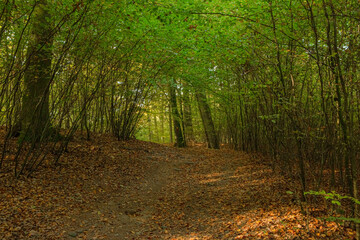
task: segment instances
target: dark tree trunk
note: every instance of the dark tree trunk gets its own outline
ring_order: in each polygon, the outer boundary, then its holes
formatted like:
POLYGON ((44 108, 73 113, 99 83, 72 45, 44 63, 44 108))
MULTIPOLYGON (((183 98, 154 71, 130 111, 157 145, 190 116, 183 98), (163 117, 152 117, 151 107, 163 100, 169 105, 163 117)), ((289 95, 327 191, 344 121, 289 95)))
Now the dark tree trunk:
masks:
POLYGON ((192 111, 191 107, 190 94, 188 89, 184 89, 184 102, 183 100, 184 108, 183 112, 184 114, 184 123, 186 135, 186 140, 189 141, 193 141, 194 139, 193 127, 192 118, 192 111))
POLYGON ((39 141, 50 134, 49 109, 49 87, 51 79, 52 44, 53 40, 51 31, 51 27, 48 5, 46 0, 39 0, 34 12, 33 23, 28 51, 27 67, 24 76, 24 91, 22 101, 21 121, 22 137, 27 140, 34 141, 39 141))
POLYGON ((184 130, 182 126, 182 123, 180 114, 178 110, 177 105, 176 91, 175 86, 174 87, 171 83, 169 88, 170 96, 170 101, 172 113, 173 122, 175 135, 176 141, 176 146, 179 147, 186 147, 186 142, 184 134, 184 130))
POLYGON ((172 117, 171 103, 168 108, 169 110, 169 127, 170 139, 170 143, 173 143, 173 129, 172 122, 173 124, 172 117))
POLYGON ((216 133, 214 124, 212 118, 210 108, 208 103, 207 102, 206 95, 202 92, 197 91, 196 93, 196 97, 197 99, 200 112, 206 136, 208 142, 208 146, 209 148, 218 149, 220 148, 219 143, 218 137, 216 133))

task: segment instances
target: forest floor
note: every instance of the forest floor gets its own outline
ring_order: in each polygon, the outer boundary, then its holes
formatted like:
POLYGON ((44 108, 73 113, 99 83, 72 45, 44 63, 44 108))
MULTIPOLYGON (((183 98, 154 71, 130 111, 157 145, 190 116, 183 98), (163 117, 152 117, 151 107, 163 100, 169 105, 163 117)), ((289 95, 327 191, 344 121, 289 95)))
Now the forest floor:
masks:
POLYGON ((33 177, 14 181, 8 176, 12 173, 0 173, 0 239, 185 239, 333 239, 354 239, 354 231, 333 222, 327 222, 318 218, 324 210, 313 206, 305 206, 307 214, 303 214, 295 196, 285 193, 292 189, 293 180, 287 179, 269 166, 266 161, 252 155, 227 149, 217 150, 210 150, 200 146, 180 149, 162 145, 134 140, 125 142, 116 141, 110 136, 98 135, 89 142, 78 137, 70 144, 68 152, 62 157, 61 166, 54 169, 43 167, 33 177))

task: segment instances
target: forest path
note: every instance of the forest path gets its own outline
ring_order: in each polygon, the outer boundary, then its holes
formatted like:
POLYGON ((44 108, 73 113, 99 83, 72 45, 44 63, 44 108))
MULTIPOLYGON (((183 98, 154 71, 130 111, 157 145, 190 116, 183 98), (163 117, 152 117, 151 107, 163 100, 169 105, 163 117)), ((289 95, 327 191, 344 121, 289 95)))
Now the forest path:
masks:
POLYGON ((214 150, 197 147, 178 149, 152 143, 134 142, 127 146, 123 146, 125 151, 119 155, 115 152, 111 155, 113 159, 120 157, 128 156, 128 162, 123 167, 122 175, 115 171, 100 172, 100 177, 91 184, 98 184, 101 190, 95 193, 95 201, 73 216, 64 233, 68 239, 181 239, 185 240, 206 239, 341 239, 348 233, 334 223, 322 222, 311 216, 307 218, 302 214, 293 196, 286 194, 291 186, 291 181, 273 172, 268 164, 252 155, 232 150, 214 150), (131 178, 123 180, 124 174, 131 178))
MULTIPOLYGON (((155 232, 158 234, 159 227, 155 221, 157 212, 156 206, 168 195, 169 186, 187 171, 186 169, 196 163, 195 155, 192 153, 187 153, 187 149, 179 149, 151 143, 145 143, 141 146, 137 146, 138 143, 131 143, 123 149, 128 152, 130 158, 137 157, 135 167, 142 166, 146 168, 139 172, 130 170, 131 180, 124 180, 122 176, 118 176, 119 182, 118 187, 118 191, 110 190, 108 179, 113 179, 117 177, 108 175, 118 174, 116 171, 112 172, 101 173, 102 176, 95 182, 101 189, 95 202, 88 204, 89 208, 82 212, 77 212, 71 216, 63 235, 69 239, 77 238, 80 239, 139 239, 151 237, 155 232)), ((135 166, 126 166, 125 169, 128 170, 135 166)), ((116 157, 124 157, 123 154, 116 157)), ((112 155, 113 160, 116 156, 112 155)))
MULTIPOLYGON (((197 147, 179 149, 150 143, 146 143, 142 148, 125 147, 129 151, 143 152, 137 159, 137 166, 146 166, 142 174, 137 175, 130 181, 122 183, 118 191, 106 190, 106 181, 107 177, 99 178, 97 184, 105 189, 94 204, 90 204, 91 208, 73 218, 68 228, 68 238, 89 239, 232 239, 253 236, 263 237, 267 236, 274 237, 280 236, 276 232, 286 227, 280 223, 281 219, 273 216, 275 212, 270 212, 270 220, 262 218, 266 209, 279 210, 278 215, 284 214, 291 210, 289 205, 281 212, 280 206, 290 202, 290 197, 286 195, 285 180, 280 176, 275 176, 269 167, 258 160, 245 153, 229 150, 213 150, 197 147)), ((104 174, 116 174, 116 172, 108 172, 104 174)))
POLYGON ((0 240, 25 239, 108 239, 112 240, 135 239, 177 239, 181 240, 210 239, 353 239, 354 232, 332 222, 321 221, 316 218, 324 209, 308 207, 310 213, 307 217, 300 213, 300 208, 293 195, 286 194, 287 190, 296 191, 294 180, 284 178, 277 171, 273 172, 268 163, 260 158, 253 155, 227 149, 213 150, 198 146, 182 149, 136 140, 121 142, 108 135, 93 135, 91 141, 87 141, 79 134, 70 144, 68 150, 61 158, 61 165, 56 168, 44 166, 31 178, 25 178, 19 181, 9 181, 11 172, 2 174, 0 180, 0 240))
MULTIPOLYGON (((90 208, 71 217, 71 221, 67 228, 67 238, 107 239, 218 239, 226 236, 227 231, 223 231, 223 224, 227 225, 237 213, 242 212, 245 206, 241 201, 250 201, 249 195, 245 196, 246 190, 240 188, 241 183, 237 173, 240 168, 244 168, 240 171, 246 171, 246 163, 252 160, 248 154, 227 150, 211 150, 199 147, 180 149, 148 143, 142 148, 143 154, 139 155, 137 164, 146 166, 144 174, 140 174, 130 181, 121 183, 118 191, 107 191, 107 176, 99 178, 97 184, 104 190, 93 204, 89 204, 90 208)), ((133 146, 124 149, 139 151, 140 149, 133 146)), ((245 178, 252 177, 254 173, 252 169, 245 178)), ((116 172, 107 172, 106 174, 116 174, 116 172)))
MULTIPOLYGON (((189 154, 180 154, 171 148, 165 147, 160 147, 159 149, 149 152, 145 155, 141 156, 142 160, 147 162, 147 167, 144 175, 140 177, 135 177, 136 180, 123 185, 122 191, 114 195, 109 195, 103 200, 96 204, 97 210, 102 215, 102 219, 106 219, 105 223, 101 223, 101 219, 94 224, 91 220, 98 219, 96 215, 100 215, 94 211, 90 217, 90 223, 96 226, 96 231, 100 237, 106 235, 105 239, 139 239, 147 236, 151 236, 152 232, 157 231, 157 227, 153 224, 156 211, 155 207, 160 199, 164 197, 167 192, 168 184, 173 181, 174 176, 179 175, 179 168, 181 168, 189 162, 193 163, 189 154)), ((91 239, 97 236, 95 235, 87 234, 91 239)))

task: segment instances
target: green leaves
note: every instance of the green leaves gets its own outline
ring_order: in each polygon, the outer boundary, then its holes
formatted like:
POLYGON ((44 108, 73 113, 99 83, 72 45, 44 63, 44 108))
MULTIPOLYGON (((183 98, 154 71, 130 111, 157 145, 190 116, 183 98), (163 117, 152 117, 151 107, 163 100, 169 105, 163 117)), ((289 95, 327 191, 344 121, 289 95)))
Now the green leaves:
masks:
POLYGON ((339 200, 348 199, 352 201, 357 204, 360 204, 360 201, 358 199, 348 196, 344 196, 339 194, 334 191, 327 193, 323 190, 318 192, 316 191, 311 191, 303 193, 306 195, 306 194, 313 195, 322 196, 326 199, 337 200, 335 201, 339 200))
MULTIPOLYGON (((341 200, 347 199, 350 200, 356 204, 360 204, 360 202, 358 199, 348 196, 344 196, 339 194, 334 191, 328 193, 323 190, 319 191, 309 191, 304 193, 304 195, 308 195, 321 196, 325 198, 326 200, 330 200, 332 204, 337 206, 340 207, 341 205, 341 200)), ((326 220, 333 221, 351 221, 355 223, 360 223, 360 219, 356 218, 336 217, 327 217, 326 220)))

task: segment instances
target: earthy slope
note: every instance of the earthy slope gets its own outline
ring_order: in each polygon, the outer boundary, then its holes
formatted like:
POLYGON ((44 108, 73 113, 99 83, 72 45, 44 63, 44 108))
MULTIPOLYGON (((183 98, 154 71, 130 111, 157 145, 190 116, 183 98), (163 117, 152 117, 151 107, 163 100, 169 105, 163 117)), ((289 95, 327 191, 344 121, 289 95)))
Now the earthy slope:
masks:
POLYGON ((181 149, 139 141, 119 142, 108 136, 100 135, 89 141, 75 139, 62 159, 62 165, 55 169, 42 168, 33 178, 17 181, 8 181, 9 173, 0 173, 0 239, 312 239, 353 239, 353 232, 334 223, 321 221, 312 216, 310 210, 308 218, 302 215, 294 197, 285 193, 291 188, 290 181, 271 171, 270 167, 248 154, 227 150, 210 150, 199 147, 181 149))

